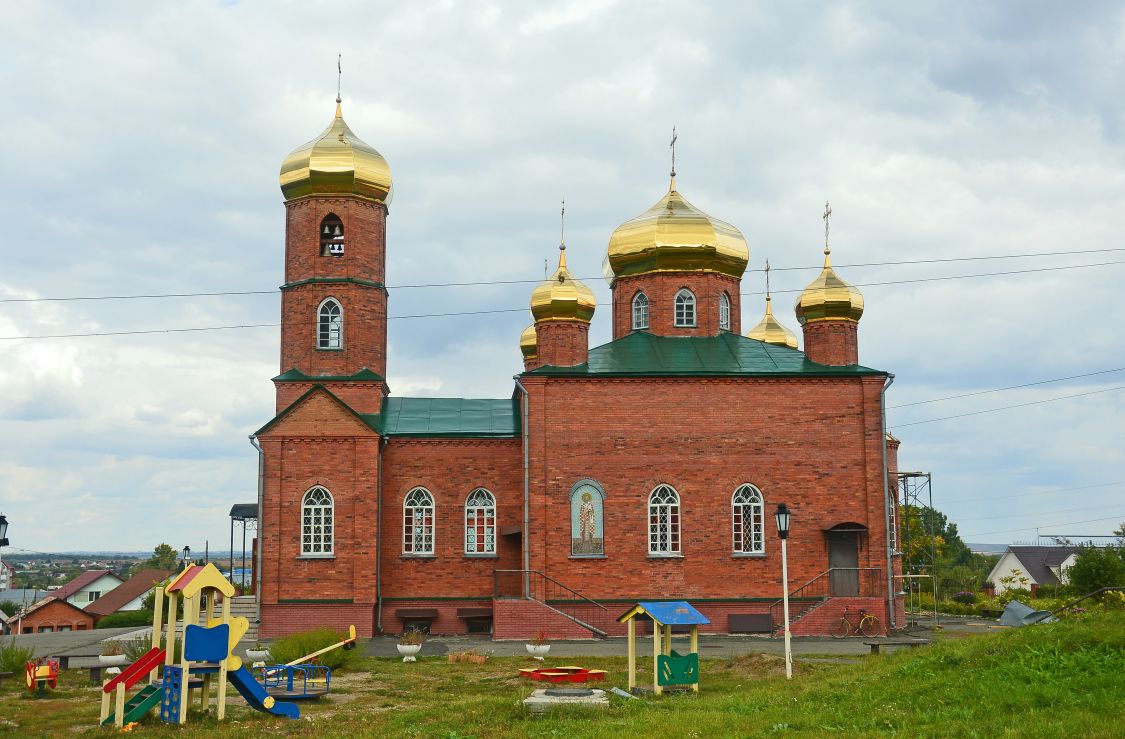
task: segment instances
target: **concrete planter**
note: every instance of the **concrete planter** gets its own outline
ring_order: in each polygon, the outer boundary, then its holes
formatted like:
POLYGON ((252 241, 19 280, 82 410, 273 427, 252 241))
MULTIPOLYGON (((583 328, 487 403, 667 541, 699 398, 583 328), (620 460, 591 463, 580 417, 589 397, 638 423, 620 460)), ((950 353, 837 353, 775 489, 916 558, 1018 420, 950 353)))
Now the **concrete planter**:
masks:
POLYGON ((99 663, 105 666, 120 666, 128 664, 128 656, 123 654, 118 655, 99 655, 99 663))
POLYGON ((264 662, 269 659, 270 653, 268 649, 261 650, 251 649, 246 649, 246 657, 253 662, 264 662))
POLYGON ((398 652, 403 655, 403 662, 416 662, 416 655, 420 652, 422 645, 418 644, 413 645, 401 644, 397 645, 398 652))
POLYGON ((525 646, 528 652, 534 659, 541 660, 549 653, 550 647, 552 645, 546 644, 539 645, 533 644, 526 644, 525 646))

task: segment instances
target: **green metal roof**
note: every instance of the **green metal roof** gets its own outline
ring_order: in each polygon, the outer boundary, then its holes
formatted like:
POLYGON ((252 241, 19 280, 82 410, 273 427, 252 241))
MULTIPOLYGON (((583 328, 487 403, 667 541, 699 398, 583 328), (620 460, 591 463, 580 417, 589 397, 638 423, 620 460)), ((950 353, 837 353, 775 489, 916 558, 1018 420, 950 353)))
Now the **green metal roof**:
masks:
POLYGON ((839 376, 882 375, 887 373, 859 365, 829 366, 811 361, 800 351, 751 339, 729 332, 710 337, 671 337, 657 336, 645 331, 639 331, 590 350, 587 363, 571 367, 543 366, 528 374, 539 375, 698 376, 725 375, 839 376))
POLYGON ((291 367, 291 369, 271 379, 276 382, 324 382, 328 381, 337 382, 351 381, 368 382, 382 382, 385 378, 370 370, 365 368, 352 375, 340 376, 311 376, 291 367))
POLYGON ((514 399, 417 398, 401 397, 388 397, 383 400, 382 412, 378 415, 364 415, 369 422, 377 425, 378 430, 386 436, 440 437, 516 437, 520 435, 520 419, 518 402, 514 399))

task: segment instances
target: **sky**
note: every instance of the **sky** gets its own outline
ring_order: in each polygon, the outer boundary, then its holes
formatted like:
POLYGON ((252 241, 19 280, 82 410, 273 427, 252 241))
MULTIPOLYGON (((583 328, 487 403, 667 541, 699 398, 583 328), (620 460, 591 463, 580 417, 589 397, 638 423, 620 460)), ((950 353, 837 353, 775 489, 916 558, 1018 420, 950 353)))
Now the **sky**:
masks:
MULTIPOLYGON (((791 304, 822 261, 824 202, 831 201, 833 262, 867 299, 859 334, 861 363, 896 373, 888 398, 890 427, 902 440, 900 468, 932 473, 934 505, 957 523, 967 542, 1033 541, 1037 533, 1108 535, 1125 517, 1125 372, 1121 288, 1125 275, 1125 12, 1119 3, 702 3, 580 1, 554 2, 8 3, 1 8, 0 220, 12 226, 0 247, 0 509, 11 522, 9 551, 151 550, 157 543, 226 549, 230 505, 256 500, 257 455, 246 437, 272 417, 280 338, 278 327, 62 338, 26 337, 278 323, 279 295, 51 301, 27 299, 274 290, 282 283, 283 205, 276 175, 286 154, 324 129, 333 115, 340 53, 344 116, 354 132, 386 156, 396 179, 387 232, 391 316, 495 310, 507 312, 390 321, 388 381, 396 395, 507 397, 521 365, 518 343, 533 282, 433 289, 397 285, 543 279, 544 259, 557 259, 560 199, 566 197, 568 262, 605 303, 610 297, 600 266, 612 229, 648 208, 666 191, 671 128, 677 126, 677 187, 695 206, 738 227, 750 242, 751 262, 742 282, 744 327, 762 316, 763 263, 770 259, 778 319, 797 331, 791 304), (1071 379, 998 392, 981 392, 1059 378, 1071 379)), ((591 346, 609 341, 611 316, 603 306, 592 321, 591 346)))

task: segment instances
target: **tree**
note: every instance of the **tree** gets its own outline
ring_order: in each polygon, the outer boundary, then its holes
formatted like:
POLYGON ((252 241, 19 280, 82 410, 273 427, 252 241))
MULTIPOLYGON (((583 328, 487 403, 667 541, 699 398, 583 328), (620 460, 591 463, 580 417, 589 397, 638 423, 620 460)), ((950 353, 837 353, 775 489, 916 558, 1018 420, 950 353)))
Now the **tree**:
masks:
POLYGON ((1113 535, 1117 537, 1119 547, 1120 546, 1125 547, 1125 522, 1122 522, 1118 528, 1114 530, 1113 535))
POLYGON ((161 543, 154 548, 153 555, 147 559, 135 565, 132 569, 133 574, 145 569, 177 570, 178 554, 169 544, 161 543))
POLYGON ((1125 586, 1125 547, 1105 547, 1081 546, 1074 565, 1067 571, 1070 583, 1078 592, 1084 594, 1103 587, 1116 586, 1125 586))

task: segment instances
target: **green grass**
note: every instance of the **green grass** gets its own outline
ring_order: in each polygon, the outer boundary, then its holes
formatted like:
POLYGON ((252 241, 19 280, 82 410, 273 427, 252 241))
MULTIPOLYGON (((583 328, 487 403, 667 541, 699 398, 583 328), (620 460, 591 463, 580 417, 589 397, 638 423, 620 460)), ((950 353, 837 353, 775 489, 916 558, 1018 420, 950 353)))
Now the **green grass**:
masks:
MULTIPOLYGON (((632 700, 612 698, 608 710, 537 715, 526 714, 519 702, 534 687, 514 677, 517 668, 529 664, 524 658, 490 659, 486 665, 450 664, 440 657, 423 658, 414 665, 390 659, 358 658, 351 670, 338 676, 330 699, 302 706, 302 720, 296 723, 254 713, 242 704, 231 703, 224 724, 194 713, 185 731, 164 726, 152 715, 142 728, 147 735, 182 737, 288 735, 319 737, 411 736, 462 737, 603 737, 607 736, 704 737, 795 735, 1004 737, 1119 736, 1125 719, 1125 615, 1107 612, 1079 620, 942 641, 932 647, 861 658, 859 664, 797 662, 794 681, 785 681, 780 657, 758 656, 703 660, 701 695, 679 694, 656 699, 632 700)), ((84 673, 70 671, 53 699, 33 700, 8 681, 0 694, 0 734, 9 731, 25 736, 59 736, 94 725, 98 709, 98 689, 82 685, 84 673)), ((624 658, 558 659, 547 664, 577 663, 610 670, 608 686, 625 684, 624 658)), ((652 674, 648 659, 640 662, 639 683, 652 674)))

